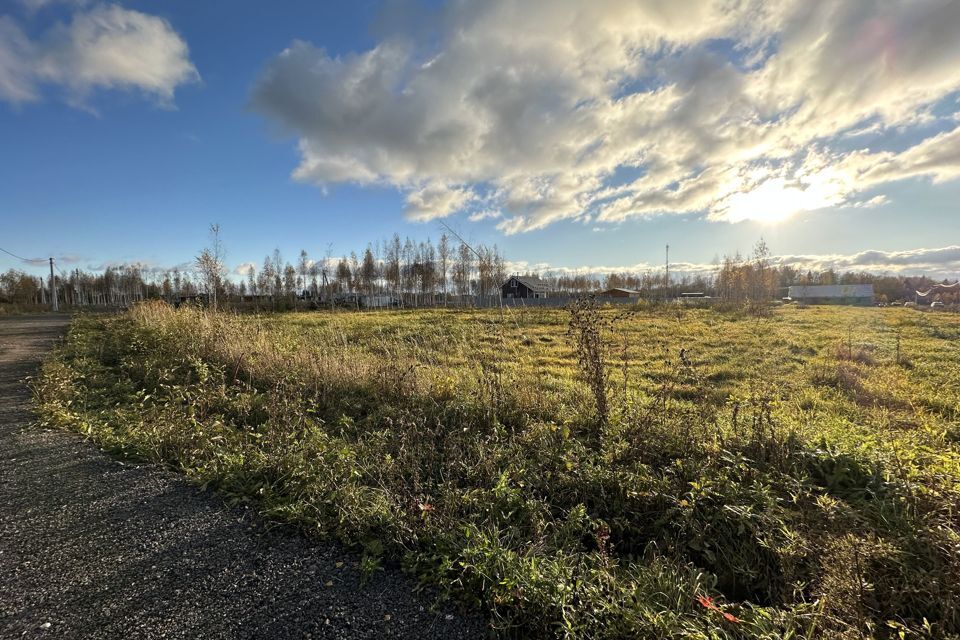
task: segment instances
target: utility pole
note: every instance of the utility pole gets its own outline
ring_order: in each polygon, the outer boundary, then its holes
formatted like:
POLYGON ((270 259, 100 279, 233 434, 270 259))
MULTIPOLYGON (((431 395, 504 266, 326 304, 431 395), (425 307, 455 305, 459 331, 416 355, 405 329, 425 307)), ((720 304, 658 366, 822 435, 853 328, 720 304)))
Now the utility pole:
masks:
POLYGON ((669 273, 669 249, 670 247, 668 243, 666 246, 665 275, 665 281, 664 298, 669 299, 670 274, 669 273))
POLYGON ((56 312, 59 311, 57 292, 54 271, 54 258, 50 257, 49 261, 50 267, 50 285, 52 305, 52 310, 56 312))

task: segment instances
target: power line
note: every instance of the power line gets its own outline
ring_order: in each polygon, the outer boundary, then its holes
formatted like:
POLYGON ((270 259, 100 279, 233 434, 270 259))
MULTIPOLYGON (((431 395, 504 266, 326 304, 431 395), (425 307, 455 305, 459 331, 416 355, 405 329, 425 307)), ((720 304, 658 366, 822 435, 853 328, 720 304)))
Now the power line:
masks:
POLYGON ((469 244, 456 232, 448 225, 442 220, 437 220, 441 225, 458 239, 473 253, 480 259, 482 260, 483 256, 479 253, 469 244))
MULTIPOLYGON (((50 279, 50 292, 53 312, 59 311, 59 307, 56 282, 54 270, 55 266, 53 257, 49 257, 50 279)), ((32 259, 28 259, 0 247, 0 251, 20 261, 35 265, 42 260, 32 259)), ((62 269, 56 268, 63 273, 62 269)))
POLYGON ((7 250, 0 247, 0 251, 1 251, 15 258, 25 262, 33 263, 37 261, 34 259, 28 259, 13 253, 7 250))
MULTIPOLYGON (((17 259, 31 264, 35 266, 41 266, 47 260, 44 258, 40 258, 28 259, 13 253, 1 247, 0 246, 0 251, 9 255, 17 259)), ((69 277, 68 273, 62 269, 59 265, 55 265, 55 267, 61 274, 65 278, 69 277)))

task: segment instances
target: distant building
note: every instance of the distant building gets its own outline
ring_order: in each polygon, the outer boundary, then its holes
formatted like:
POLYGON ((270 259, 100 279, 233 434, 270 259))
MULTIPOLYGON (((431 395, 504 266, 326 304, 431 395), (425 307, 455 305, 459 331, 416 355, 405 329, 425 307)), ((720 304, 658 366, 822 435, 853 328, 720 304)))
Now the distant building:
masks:
POLYGON ((615 287, 606 290, 599 293, 600 296, 608 297, 627 298, 640 298, 640 291, 625 288, 615 287))
POLYGON ((367 308, 390 308, 402 306, 400 300, 393 296, 392 295, 380 295, 365 295, 361 296, 360 301, 361 306, 367 308))
POLYGON ((505 282, 501 286, 501 294, 503 298, 548 298, 549 286, 538 277, 513 275, 505 282))
POLYGON ((205 293, 196 293, 194 294, 184 294, 180 295, 175 299, 174 304, 175 307, 179 307, 185 305, 204 306, 208 306, 210 301, 209 295, 205 293))
POLYGON ((356 292, 341 292, 333 295, 332 300, 335 306, 350 308, 390 308, 402 306, 400 300, 394 296, 386 295, 367 294, 356 292))
POLYGON ((872 305, 874 301, 874 289, 872 284, 852 284, 848 285, 797 285, 788 287, 788 297, 794 301, 812 304, 872 305))
POLYGON ((676 300, 678 303, 699 306, 712 303, 713 299, 704 292, 681 292, 676 300))

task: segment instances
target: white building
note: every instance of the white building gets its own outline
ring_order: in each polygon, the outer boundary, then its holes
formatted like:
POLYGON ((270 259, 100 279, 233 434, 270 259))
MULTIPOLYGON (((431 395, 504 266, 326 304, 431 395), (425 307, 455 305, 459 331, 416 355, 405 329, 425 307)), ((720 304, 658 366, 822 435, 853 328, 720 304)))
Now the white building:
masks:
POLYGON ((874 301, 874 289, 872 284, 849 284, 847 285, 800 285, 790 286, 788 290, 788 297, 792 300, 812 304, 872 305, 874 301))

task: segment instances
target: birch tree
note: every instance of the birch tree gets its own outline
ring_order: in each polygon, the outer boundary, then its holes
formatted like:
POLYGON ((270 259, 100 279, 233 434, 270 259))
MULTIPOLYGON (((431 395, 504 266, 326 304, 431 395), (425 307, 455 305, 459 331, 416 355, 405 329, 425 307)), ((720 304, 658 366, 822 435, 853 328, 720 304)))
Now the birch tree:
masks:
POLYGON ((225 276, 224 260, 225 254, 220 236, 220 224, 211 224, 210 229, 210 246, 202 250, 195 260, 196 266, 206 293, 209 297, 211 306, 215 310, 218 304, 217 295, 222 288, 223 280, 225 276))

